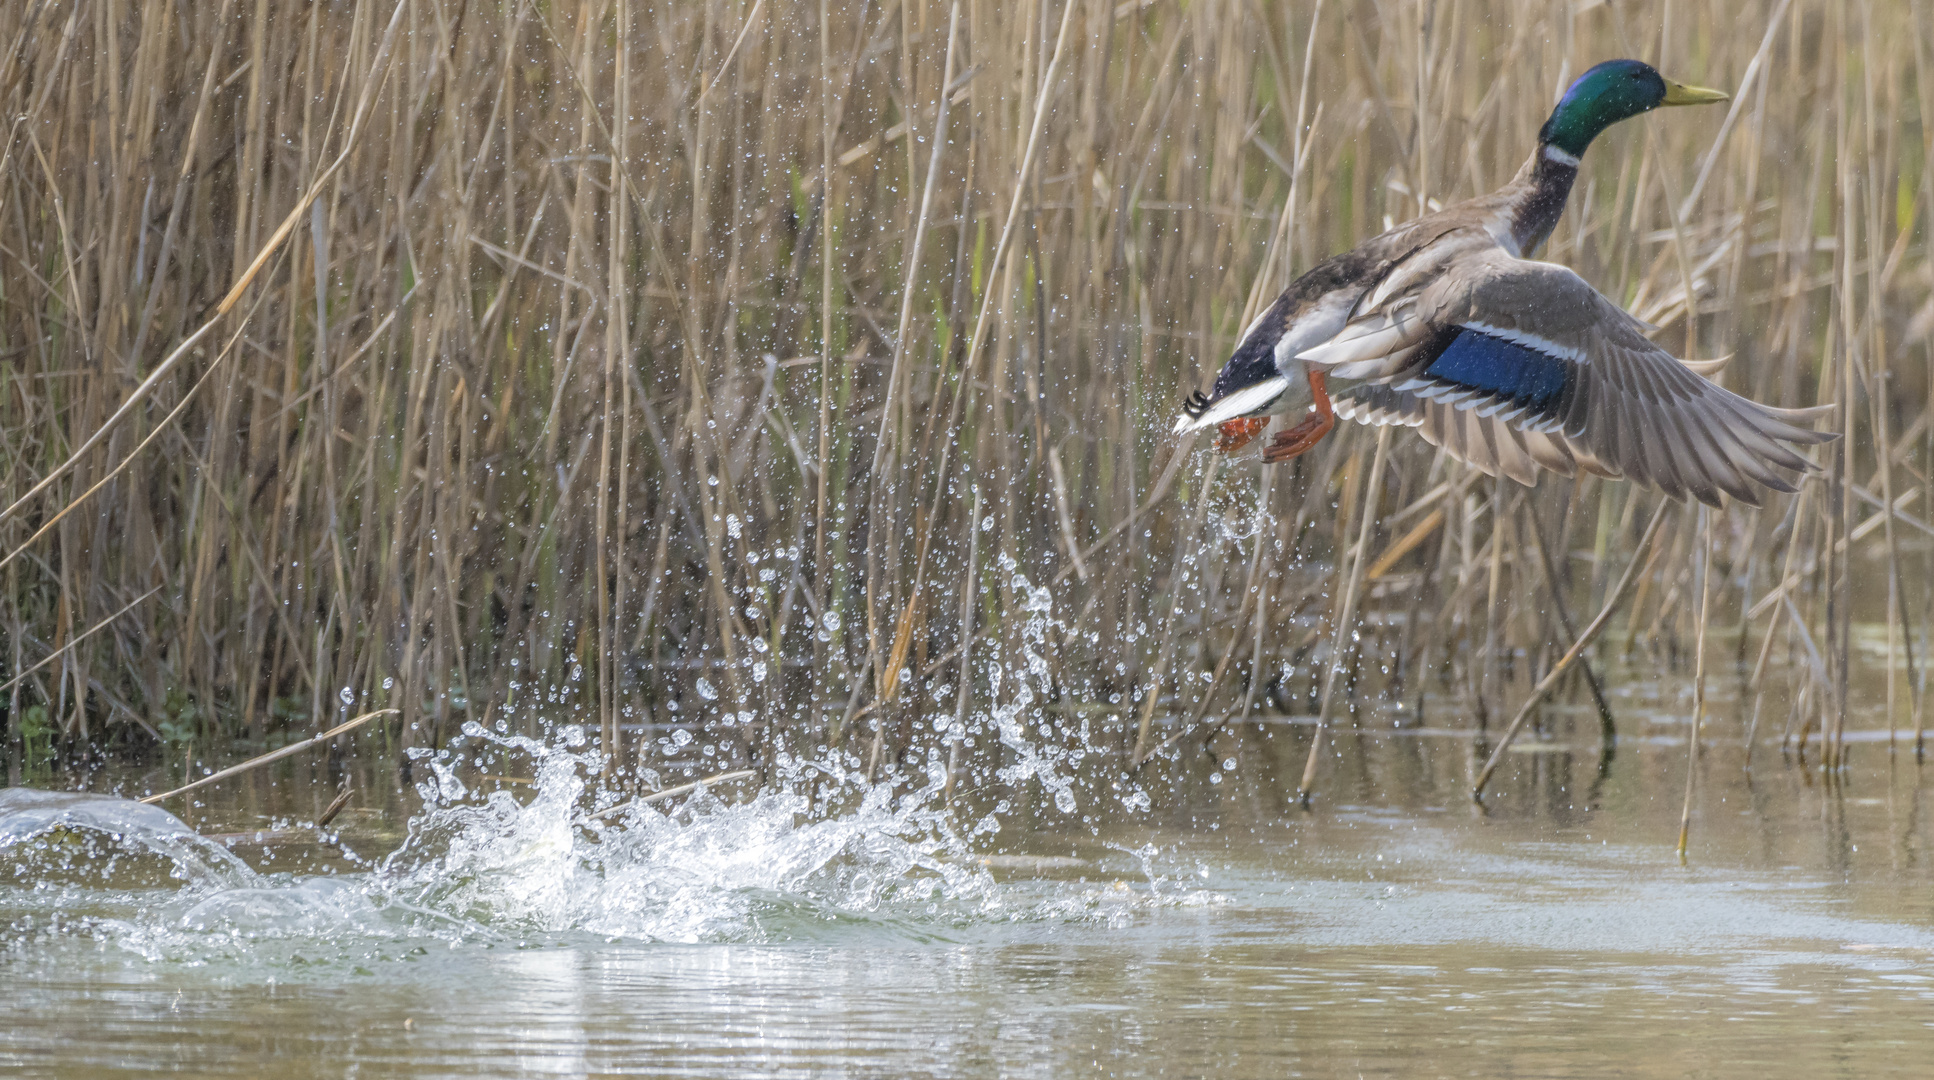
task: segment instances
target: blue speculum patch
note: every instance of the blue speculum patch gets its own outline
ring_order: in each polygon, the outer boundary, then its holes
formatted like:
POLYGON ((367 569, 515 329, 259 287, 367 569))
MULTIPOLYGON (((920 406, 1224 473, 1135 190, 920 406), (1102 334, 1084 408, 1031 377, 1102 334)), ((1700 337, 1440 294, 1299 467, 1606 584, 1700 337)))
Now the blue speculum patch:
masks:
POLYGON ((1481 391, 1537 412, 1558 403, 1572 375, 1570 363, 1523 345, 1476 330, 1464 329, 1423 373, 1430 378, 1481 391))

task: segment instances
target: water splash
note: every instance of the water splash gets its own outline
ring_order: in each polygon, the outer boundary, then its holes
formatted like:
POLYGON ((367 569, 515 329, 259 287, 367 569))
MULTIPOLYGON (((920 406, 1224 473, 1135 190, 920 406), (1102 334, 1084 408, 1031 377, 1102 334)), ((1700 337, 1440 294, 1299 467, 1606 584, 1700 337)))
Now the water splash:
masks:
POLYGON ((170 884, 211 887, 244 885, 256 876, 243 861, 158 807, 104 795, 0 788, 0 880, 32 889, 68 887, 157 887, 170 884))
POLYGON ((602 764, 596 753, 516 736, 500 736, 470 724, 467 740, 527 755, 535 767, 535 797, 526 802, 501 789, 472 801, 454 774, 459 754, 440 755, 420 789, 426 808, 412 823, 409 837, 372 877, 372 889, 384 898, 504 930, 538 934, 572 932, 659 941, 772 940, 811 924, 852 918, 944 922, 973 917, 996 898, 990 877, 972 868, 966 840, 955 831, 932 787, 897 796, 889 784, 865 785, 823 769, 819 777, 826 785, 853 787, 859 804, 847 812, 815 817, 813 800, 791 788, 765 791, 746 803, 728 804, 703 791, 670 810, 639 804, 598 812, 590 780, 602 764))
POLYGON ((1001 744, 1013 752, 1015 761, 996 772, 1000 781, 1017 789, 1035 779, 1050 793, 1058 810, 1066 816, 1078 812, 1074 774, 1061 771, 1061 766, 1078 767, 1089 748, 1089 734, 1084 725, 1072 747, 1051 742, 1056 733, 1045 711, 1037 703, 1036 688, 1050 686, 1052 675, 1042 651, 1050 631, 1058 625, 1052 615, 1052 596, 1047 586, 1034 586, 1008 554, 1000 555, 1000 566, 1011 575, 1010 584, 1020 598, 1025 617, 1021 630, 1022 672, 1004 701, 1005 668, 996 660, 987 669, 993 706, 990 716, 1001 744), (1031 739, 1027 724, 1034 723, 1041 740, 1031 739))
MULTIPOLYGON (((1047 920, 1115 927, 1142 908, 1174 904, 1143 851, 1096 883, 997 880, 975 854, 1011 807, 1006 796, 1039 785, 1059 814, 1094 828, 1078 792, 1093 781, 1095 747, 1087 720, 1070 721, 1052 709, 1051 635, 1067 631, 1054 616, 1052 595, 1004 557, 1001 565, 1020 603, 1019 657, 987 667, 990 690, 962 733, 999 752, 979 755, 965 780, 998 793, 970 825, 946 804, 948 777, 942 753, 869 779, 852 756, 835 748, 806 760, 779 753, 761 791, 747 801, 728 802, 703 789, 678 801, 645 805, 604 784, 605 762, 580 727, 559 725, 543 740, 490 731, 473 723, 440 752, 419 751, 421 807, 399 847, 378 863, 350 859, 355 871, 322 877, 260 872, 161 809, 105 796, 0 790, 0 923, 15 950, 50 941, 90 948, 108 945, 149 962, 237 965, 283 978, 419 957, 431 949, 572 944, 585 941, 706 942, 850 941, 855 933, 901 940, 957 940, 977 927, 1047 920), (477 791, 474 769, 486 758, 522 762, 533 780, 528 788, 477 791)), ((1128 788, 1123 805, 1146 809, 1147 796, 1128 788)), ((954 720, 928 717, 936 733, 954 720)))

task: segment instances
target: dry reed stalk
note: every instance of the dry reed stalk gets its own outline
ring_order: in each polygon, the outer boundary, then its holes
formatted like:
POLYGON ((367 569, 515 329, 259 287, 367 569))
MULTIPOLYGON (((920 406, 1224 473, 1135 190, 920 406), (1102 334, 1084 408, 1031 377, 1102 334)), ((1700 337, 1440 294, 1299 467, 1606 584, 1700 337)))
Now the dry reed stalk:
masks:
POLYGON ((1345 639, 1351 637, 1371 539, 1382 491, 1382 479, 1386 465, 1391 427, 1378 428, 1375 452, 1366 494, 1362 498, 1357 543, 1353 546, 1347 574, 1340 559, 1337 567, 1338 579, 1347 581, 1334 625, 1330 652, 1324 671, 1317 722, 1297 792, 1297 801, 1306 809, 1310 806, 1318 764, 1335 698, 1335 681, 1345 664, 1345 639))
MULTIPOLYGON (((1559 631, 1565 644, 1574 642, 1578 639, 1565 599, 1560 574, 1550 555, 1541 526, 1534 513, 1528 516, 1533 542, 1550 596, 1559 631)), ((1615 721, 1593 669, 1587 660, 1580 669, 1592 697, 1601 722, 1601 742, 1609 746, 1616 738, 1615 721)))
POLYGON ((138 801, 145 804, 160 802, 177 795, 192 791, 246 771, 327 743, 331 739, 348 733, 377 717, 397 713, 396 709, 380 709, 361 715, 302 741, 287 745, 218 771, 185 785, 165 792, 144 797, 138 801))
POLYGON ((758 771, 749 769, 728 771, 639 797, 622 804, 597 812, 593 817, 605 820, 613 819, 628 811, 706 788, 712 785, 756 776, 758 771))
POLYGON ((1648 560, 1647 554, 1671 503, 1662 499, 1635 548, 1632 557, 1618 583, 1612 590, 1599 614, 1537 685, 1503 733, 1473 782, 1472 799, 1481 800, 1484 788, 1512 742, 1533 710, 1556 685, 1560 678, 1606 627, 1635 579, 1642 560, 1648 560))
POLYGON ((59 658, 82 641, 110 625, 118 618, 154 595, 163 587, 159 586, 136 598, 89 629, 71 638, 58 649, 33 665, 19 668, 17 674, 0 686, 0 690, 11 691, 30 675, 59 658))
POLYGON ((1699 601, 1695 626, 1695 642, 1694 707, 1688 738, 1687 770, 1681 819, 1676 851, 1681 866, 1686 864, 1693 802, 1706 708, 1706 645, 1709 609, 1712 597, 1711 564, 1713 550, 1712 509, 1702 506, 1699 511, 1699 601))

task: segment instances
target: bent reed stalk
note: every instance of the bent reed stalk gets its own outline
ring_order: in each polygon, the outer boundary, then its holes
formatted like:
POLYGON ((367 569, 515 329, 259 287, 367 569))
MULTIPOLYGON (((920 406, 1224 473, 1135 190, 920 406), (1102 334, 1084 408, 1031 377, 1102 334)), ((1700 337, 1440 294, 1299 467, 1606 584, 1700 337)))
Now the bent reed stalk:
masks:
POLYGON ((0 550, 23 552, 3 570, 10 740, 37 709, 67 748, 144 744, 166 716, 195 714, 213 736, 323 730, 341 707, 390 708, 400 748, 440 745, 472 719, 527 733, 574 722, 644 766, 668 725, 695 727, 738 766, 837 744, 871 775, 943 760, 950 790, 981 785, 1006 751, 962 733, 1032 675, 1029 729, 1073 740, 1078 715, 1129 763, 1193 752, 1152 728, 1218 713, 1217 734, 1308 742, 1310 727, 1247 728, 1261 714, 1318 715, 1317 733, 1380 722, 1377 704, 1429 697, 1435 722, 1471 728, 1533 696, 1581 694, 1553 606, 1605 611, 1615 568, 1638 566, 1620 632, 1595 646, 1607 682, 1653 670, 1703 669, 1815 737, 1820 760, 1843 766, 1848 729, 1924 730, 1925 638, 1934 609, 1934 259, 1934 25, 1917 6, 1771 0, 1675 4, 1669 31, 1651 9, 1506 1, 1273 4, 706 0, 676 5, 360 0, 335 5, 33 0, 0 10, 0 349, 0 550), (1728 387, 1779 407, 1838 402, 1842 433, 1801 495, 1711 516, 1710 573, 1692 574, 1693 530, 1659 530, 1658 496, 1612 481, 1493 484, 1413 438, 1346 429, 1263 485, 1253 456, 1220 463, 1165 434, 1174 407, 1224 361, 1265 276, 1277 283, 1395 221, 1495 185, 1521 161, 1559 88, 1594 61, 1627 54, 1736 95, 1724 116, 1657 116, 1595 148, 1545 257, 1574 267, 1690 358, 1732 354, 1728 387), (1906 695, 1849 678, 1870 624, 1907 672, 1906 695), (1030 631, 1047 585, 1053 625, 1030 631))

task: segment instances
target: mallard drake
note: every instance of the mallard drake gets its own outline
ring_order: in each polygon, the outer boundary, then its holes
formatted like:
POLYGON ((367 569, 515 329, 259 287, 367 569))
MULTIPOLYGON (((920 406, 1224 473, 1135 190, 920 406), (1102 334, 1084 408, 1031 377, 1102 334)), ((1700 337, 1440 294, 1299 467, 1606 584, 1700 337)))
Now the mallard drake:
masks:
POLYGON ((1284 462, 1310 449, 1332 429, 1336 418, 1417 428, 1427 441, 1481 470, 1532 486, 1539 468, 1573 477, 1582 471, 1648 483, 1681 500, 1689 495, 1717 507, 1721 493, 1758 506, 1757 485, 1787 493, 1796 489, 1780 470, 1799 473, 1816 467, 1785 444, 1818 444, 1837 436, 1803 427, 1832 407, 1778 410, 1730 393, 1648 339, 1651 327, 1619 308, 1567 267, 1529 259, 1556 226, 1589 143, 1611 125, 1655 108, 1725 101, 1725 93, 1672 82, 1638 60, 1612 60, 1591 68, 1571 85, 1542 127, 1536 151, 1505 187, 1394 228, 1320 264, 1295 280, 1247 330, 1207 396, 1192 394, 1174 431, 1219 427, 1218 449, 1233 453, 1268 425, 1268 417, 1309 401, 1309 417, 1274 436, 1262 460, 1284 462), (1364 380, 1331 401, 1326 378, 1364 380))

